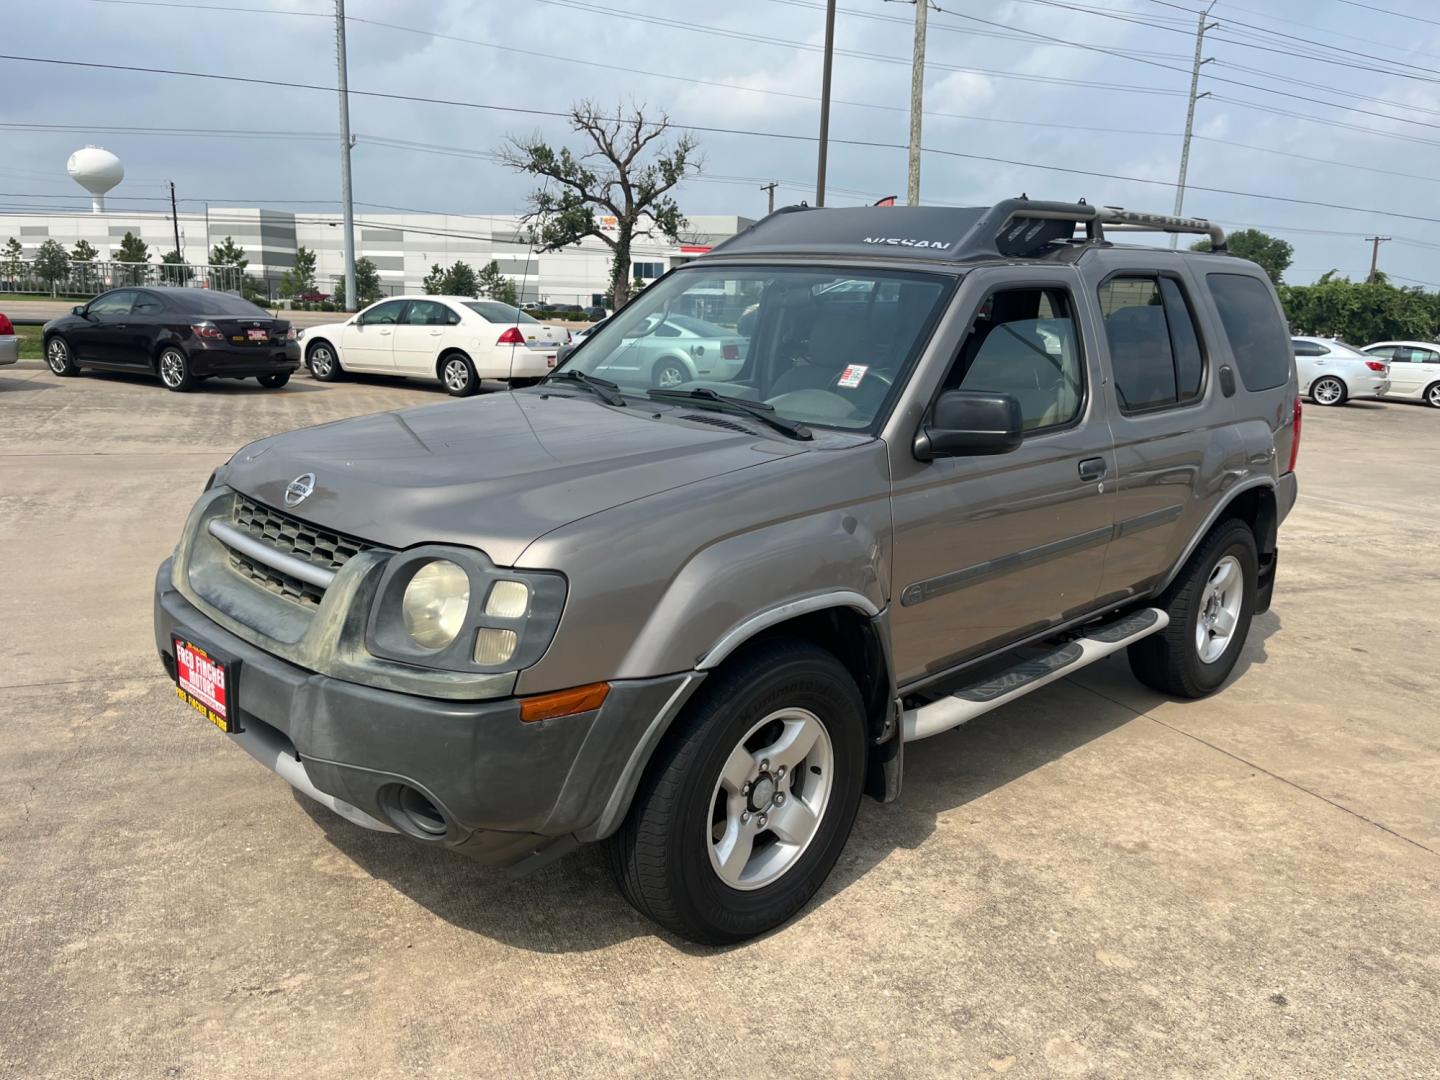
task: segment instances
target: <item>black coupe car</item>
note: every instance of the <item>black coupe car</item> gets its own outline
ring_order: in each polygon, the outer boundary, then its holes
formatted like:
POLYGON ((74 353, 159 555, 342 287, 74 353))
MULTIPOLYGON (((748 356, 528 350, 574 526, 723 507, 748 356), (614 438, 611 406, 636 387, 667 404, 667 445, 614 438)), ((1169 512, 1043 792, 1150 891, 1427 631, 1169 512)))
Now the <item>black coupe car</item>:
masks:
POLYGON ((43 326, 45 360, 55 375, 70 376, 85 368, 152 373, 171 391, 187 391, 207 377, 242 379, 255 376, 263 387, 283 387, 300 364, 300 350, 290 323, 239 297, 205 289, 183 288, 117 288, 102 294, 43 326))

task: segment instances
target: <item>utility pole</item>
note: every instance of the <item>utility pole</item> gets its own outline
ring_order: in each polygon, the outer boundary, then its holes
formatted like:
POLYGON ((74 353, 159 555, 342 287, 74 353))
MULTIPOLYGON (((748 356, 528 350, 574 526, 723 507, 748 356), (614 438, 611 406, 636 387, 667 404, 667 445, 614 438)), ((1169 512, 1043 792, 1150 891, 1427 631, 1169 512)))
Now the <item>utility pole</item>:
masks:
POLYGON ((920 199, 921 147, 922 117, 927 19, 930 0, 912 0, 915 6, 915 23, 912 68, 909 157, 908 164, 907 205, 918 206, 920 199))
POLYGON ((345 295, 346 307, 357 311, 360 305, 357 294, 354 239, 351 158, 352 143, 349 124, 345 17, 344 0, 335 0, 337 57, 343 215, 343 244, 345 295))
POLYGON ((825 201, 826 173, 831 85, 836 0, 827 0, 825 39, 824 45, 817 176, 816 207, 824 207, 825 201))
POLYGON ((1369 274, 1367 278, 1367 282, 1375 282, 1378 271, 1378 253, 1379 245, 1392 239, 1391 237, 1383 236, 1373 236, 1364 238, 1372 244, 1372 256, 1369 274))
POLYGON ((759 189, 768 193, 768 208, 767 213, 773 213, 775 209, 775 192, 779 182, 772 181, 761 185, 759 189))
MULTIPOLYGON (((1209 92, 1197 94, 1201 66, 1212 61, 1201 57, 1205 32, 1220 24, 1205 22, 1216 0, 1212 0, 1200 14, 1198 19, 1192 76, 1188 99, 1187 114, 1174 210, 1175 216, 1180 217, 1182 213, 1196 102, 1202 97, 1209 96, 1209 92)), ((1179 239, 1177 232, 1170 235, 1170 247, 1175 250, 1179 239)))
POLYGON ((178 215, 176 205, 175 185, 172 180, 169 184, 170 199, 172 208, 172 224, 174 232, 175 249, 177 257, 180 263, 185 263, 185 258, 181 247, 180 234, 178 223, 178 215))

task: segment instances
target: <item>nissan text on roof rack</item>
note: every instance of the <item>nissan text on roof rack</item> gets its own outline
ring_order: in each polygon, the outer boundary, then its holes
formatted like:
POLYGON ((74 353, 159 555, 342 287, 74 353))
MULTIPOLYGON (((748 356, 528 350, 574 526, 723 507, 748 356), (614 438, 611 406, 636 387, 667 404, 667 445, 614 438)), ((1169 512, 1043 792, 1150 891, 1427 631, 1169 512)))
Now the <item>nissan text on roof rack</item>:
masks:
POLYGON ((523 871, 587 842, 603 842, 618 886, 639 911, 693 942, 738 942, 783 923, 812 899, 842 852, 863 794, 885 803, 901 795, 905 756, 941 750, 927 740, 1122 649, 1139 680, 1169 695, 1198 698, 1224 685, 1276 583, 1278 528, 1295 502, 1300 409, 1290 340, 1273 287, 1259 267, 1224 253, 1224 232, 1204 221, 1015 198, 990 207, 780 210, 657 282, 575 348, 539 386, 294 431, 248 444, 213 475, 155 583, 155 640, 181 700, 293 786, 357 824, 523 871), (1137 231, 1209 234, 1214 254, 1113 243, 1137 231), (698 319, 721 335, 672 338, 691 351, 680 378, 654 360, 671 328, 698 319))

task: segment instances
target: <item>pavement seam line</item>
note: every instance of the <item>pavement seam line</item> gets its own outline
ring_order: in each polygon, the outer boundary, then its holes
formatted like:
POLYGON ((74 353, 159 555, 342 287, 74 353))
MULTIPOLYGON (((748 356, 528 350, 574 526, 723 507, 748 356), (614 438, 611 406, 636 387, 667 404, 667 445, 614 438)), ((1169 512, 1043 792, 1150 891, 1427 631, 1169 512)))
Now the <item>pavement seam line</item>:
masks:
POLYGON ((1424 844, 1401 833, 1299 783, 1276 773, 1259 764, 1150 714, 1136 709, 1101 692, 1078 682, 1073 684, 1104 700, 1132 712, 1135 716, 1146 719, 1175 733, 1179 734, 1251 768, 1277 781, 1313 797, 1392 836, 1434 856, 1440 857, 1440 853, 1424 844))
POLYGON ((170 679, 170 675, 161 673, 149 675, 125 676, 110 678, 103 677, 65 680, 48 680, 39 682, 20 684, 0 684, 0 691, 14 689, 35 688, 103 682, 114 683, 123 683, 164 679, 170 679))

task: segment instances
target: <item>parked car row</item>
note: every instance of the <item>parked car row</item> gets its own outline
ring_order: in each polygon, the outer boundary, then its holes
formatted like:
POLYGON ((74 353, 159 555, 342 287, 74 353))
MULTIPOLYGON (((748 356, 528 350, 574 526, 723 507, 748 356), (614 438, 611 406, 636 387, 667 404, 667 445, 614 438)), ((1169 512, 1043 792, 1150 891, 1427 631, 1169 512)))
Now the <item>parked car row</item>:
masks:
POLYGON ((1359 349, 1336 339, 1313 337, 1293 337, 1292 342, 1300 388, 1318 406, 1339 406, 1352 399, 1402 398, 1421 401, 1440 409, 1440 343, 1395 341, 1379 342, 1359 349))

